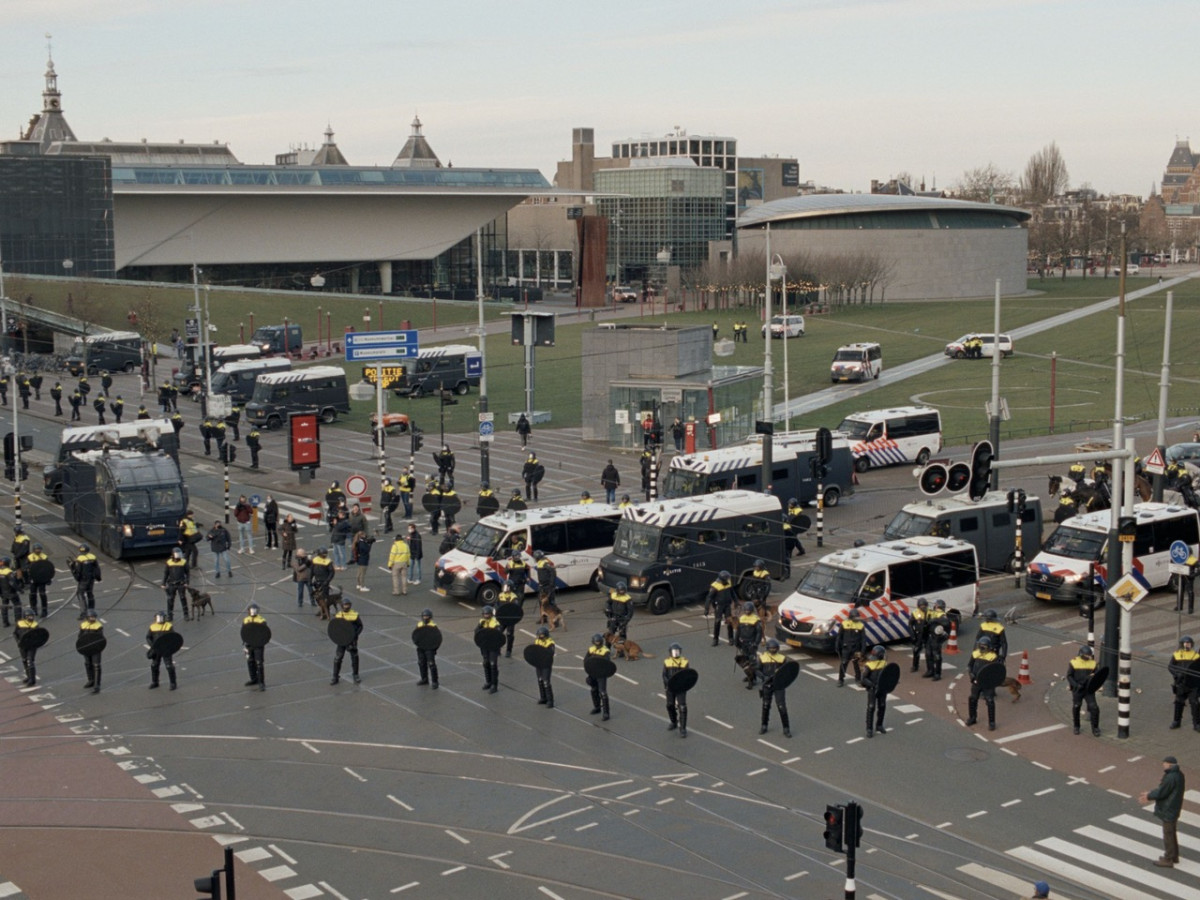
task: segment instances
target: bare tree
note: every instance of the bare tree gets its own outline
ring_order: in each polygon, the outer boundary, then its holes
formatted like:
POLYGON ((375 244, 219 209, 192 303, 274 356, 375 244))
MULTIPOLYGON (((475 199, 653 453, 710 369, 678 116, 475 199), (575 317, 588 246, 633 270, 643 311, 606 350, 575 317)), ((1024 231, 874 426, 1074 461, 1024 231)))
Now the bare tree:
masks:
POLYGON ((1056 144, 1052 142, 1038 152, 1034 154, 1027 163, 1019 186, 1027 204, 1043 204, 1065 192, 1068 186, 1068 174, 1066 164, 1056 144))
POLYGON ((1000 169, 990 162, 985 166, 965 171, 962 177, 954 186, 953 193, 960 199, 981 202, 996 202, 1007 199, 1015 190, 1018 181, 1013 173, 1000 169))

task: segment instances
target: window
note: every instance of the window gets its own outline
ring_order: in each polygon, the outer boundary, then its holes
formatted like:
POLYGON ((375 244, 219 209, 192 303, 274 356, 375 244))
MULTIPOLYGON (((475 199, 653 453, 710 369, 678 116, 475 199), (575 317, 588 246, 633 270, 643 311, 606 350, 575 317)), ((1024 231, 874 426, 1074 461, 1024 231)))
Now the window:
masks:
POLYGON ((619 519, 612 517, 598 519, 585 519, 567 523, 568 545, 570 550, 575 551, 591 550, 612 547, 619 519))
POLYGON ((1197 519, 1195 515, 1190 514, 1182 517, 1163 520, 1154 523, 1155 538, 1154 538, 1156 550, 1161 552, 1168 550, 1172 542, 1178 540, 1193 546, 1200 541, 1200 536, 1198 536, 1197 519))
POLYGON ((970 516, 963 516, 960 520, 960 525, 959 530, 961 534, 970 534, 979 531, 980 527, 980 521, 978 516, 972 515, 970 516))
POLYGON ((920 595, 923 591, 921 567, 921 561, 914 560, 890 564, 889 569, 892 598, 905 599, 920 595))
POLYGON ((741 530, 743 534, 747 535, 770 534, 770 523, 765 519, 748 519, 743 522, 741 530))
POLYGON ((992 519, 992 525, 993 529, 1007 529, 1013 527, 1012 518, 1010 514, 1006 511, 993 512, 992 519))
POLYGON ((547 554, 565 553, 568 547, 565 523, 558 522, 531 526, 531 546, 536 550, 540 550, 547 554))

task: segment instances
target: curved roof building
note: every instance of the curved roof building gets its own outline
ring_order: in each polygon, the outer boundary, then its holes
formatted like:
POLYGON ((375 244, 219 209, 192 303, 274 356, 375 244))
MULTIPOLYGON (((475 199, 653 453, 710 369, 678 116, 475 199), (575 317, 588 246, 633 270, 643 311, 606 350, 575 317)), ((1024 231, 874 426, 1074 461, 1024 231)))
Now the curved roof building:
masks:
POLYGON ((766 252, 769 229, 769 252, 788 258, 804 257, 819 278, 824 261, 857 257, 875 260, 880 273, 876 295, 884 299, 934 299, 993 296, 997 278, 1004 293, 1022 293, 1026 284, 1028 233, 1024 225, 1031 213, 1012 207, 939 198, 874 194, 822 194, 782 199, 748 209, 738 220, 740 252, 766 252))

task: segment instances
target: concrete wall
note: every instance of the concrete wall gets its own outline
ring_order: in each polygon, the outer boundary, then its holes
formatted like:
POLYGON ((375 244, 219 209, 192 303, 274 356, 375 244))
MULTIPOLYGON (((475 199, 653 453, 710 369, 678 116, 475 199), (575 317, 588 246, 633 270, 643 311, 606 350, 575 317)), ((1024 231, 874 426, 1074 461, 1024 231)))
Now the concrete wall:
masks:
POLYGON ((669 329, 634 326, 619 326, 615 328, 598 328, 585 331, 582 336, 582 439, 608 442, 611 416, 609 384, 632 377, 661 379, 667 381, 711 369, 712 351, 711 327, 703 326, 669 329))
MULTIPOLYGON (((823 230, 792 230, 774 227, 771 232, 771 253, 818 256, 825 255, 860 254, 878 256, 890 262, 893 271, 881 295, 888 300, 925 299, 945 299, 994 296, 996 279, 1000 279, 1002 294, 1022 293, 1026 288, 1027 228, 1012 227, 1003 229, 823 230)), ((739 252, 764 252, 764 232, 760 229, 742 229, 739 233, 739 252)))

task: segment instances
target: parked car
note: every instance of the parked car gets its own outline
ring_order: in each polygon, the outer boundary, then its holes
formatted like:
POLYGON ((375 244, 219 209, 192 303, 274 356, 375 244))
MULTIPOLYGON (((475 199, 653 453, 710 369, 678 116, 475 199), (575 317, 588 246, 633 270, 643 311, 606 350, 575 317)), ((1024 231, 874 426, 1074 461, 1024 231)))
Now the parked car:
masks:
MULTIPOLYGON (((791 338, 805 336, 805 323, 803 315, 790 315, 784 316, 778 315, 771 318, 770 325, 771 337, 776 338, 791 338)), ((761 331, 764 338, 767 332, 767 325, 763 325, 761 331)))
POLYGON ((614 302, 627 303, 637 302, 640 295, 635 289, 627 285, 617 285, 612 288, 612 296, 614 302))
MULTIPOLYGON (((408 431, 410 426, 410 420, 408 414, 396 413, 385 413, 383 419, 385 432, 391 433, 393 432, 404 433, 408 431)), ((377 423, 377 414, 373 414, 369 417, 373 426, 377 423)))
MULTIPOLYGON (((1139 264, 1131 263, 1125 266, 1125 271, 1126 275, 1138 275, 1140 272, 1139 264)), ((1119 265, 1115 270, 1115 274, 1120 274, 1121 269, 1119 265)))
MULTIPOLYGON (((982 357, 992 357, 995 349, 996 340, 992 333, 969 333, 947 344, 944 351, 945 355, 958 359, 966 358, 965 344, 970 340, 977 337, 983 340, 982 357)), ((999 341, 1003 357, 1010 357, 1013 353, 1013 342, 1011 336, 1006 334, 1001 334, 999 341)))

